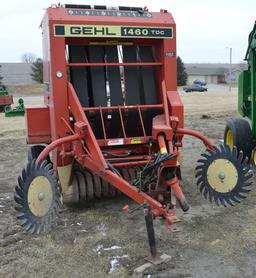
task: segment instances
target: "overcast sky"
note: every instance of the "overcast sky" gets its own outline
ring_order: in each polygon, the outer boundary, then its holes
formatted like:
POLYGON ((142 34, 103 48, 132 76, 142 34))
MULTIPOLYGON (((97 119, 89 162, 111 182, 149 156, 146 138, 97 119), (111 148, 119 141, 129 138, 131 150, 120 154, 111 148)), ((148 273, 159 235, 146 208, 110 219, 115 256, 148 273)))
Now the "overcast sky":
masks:
MULTIPOLYGON (((251 30, 256 19, 256 0, 172 0, 96 0, 80 1, 82 0, 66 0, 63 4, 67 3, 88 4, 94 5, 101 4, 112 6, 148 6, 151 11, 158 11, 162 8, 166 9, 172 13, 177 25, 177 53, 186 63, 191 62, 195 63, 200 62, 212 62, 225 63, 229 62, 229 47, 233 48, 233 62, 237 63, 243 60, 247 46, 248 35, 251 30)), ((46 8, 55 2, 51 0, 12 0, 2 1, 0 11, 0 62, 20 62, 22 53, 27 52, 35 53, 38 57, 42 57, 41 32, 39 25, 46 8)))

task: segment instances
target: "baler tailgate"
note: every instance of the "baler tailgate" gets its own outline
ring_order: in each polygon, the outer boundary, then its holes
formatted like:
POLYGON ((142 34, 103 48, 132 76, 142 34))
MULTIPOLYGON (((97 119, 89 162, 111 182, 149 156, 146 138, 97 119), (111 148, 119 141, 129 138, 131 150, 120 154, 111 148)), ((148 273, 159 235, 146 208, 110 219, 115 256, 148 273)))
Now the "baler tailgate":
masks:
MULTIPOLYGON (((116 66, 118 67, 106 67, 106 74, 108 81, 109 88, 108 95, 110 98, 111 106, 122 105, 124 104, 123 94, 122 96, 121 80, 120 67, 116 66)), ((118 46, 114 46, 106 45, 105 48, 106 61, 110 63, 117 63, 119 62, 118 57, 118 46)))
POLYGON ((69 46, 69 62, 72 82, 76 91, 81 104, 84 108, 89 121, 97 139, 142 137, 151 136, 152 130, 152 119, 162 111, 158 109, 154 109, 154 105, 158 104, 157 88, 156 84, 157 80, 157 72, 154 65, 155 60, 152 46, 124 45, 111 45, 93 42, 93 44, 86 46, 69 46), (71 63, 82 63, 81 67, 74 67, 71 63), (91 110, 86 107, 102 107, 99 109, 91 110), (137 109, 130 109, 129 106, 137 105, 137 109), (142 106, 145 105, 153 105, 146 108, 142 106), (140 65, 147 62, 151 65, 140 65), (126 110, 121 109, 125 104, 126 110), (113 107, 121 107, 118 109, 113 109, 113 107), (128 65, 124 63, 132 63, 132 65, 128 65), (86 64, 90 65, 87 68, 86 64))
MULTIPOLYGON (((88 78, 88 73, 87 68, 77 67, 71 67, 70 70, 70 75, 71 81, 77 93, 79 99, 82 106, 88 106, 89 104, 89 99, 88 78)), ((83 46, 78 46, 70 45, 69 48, 69 60, 71 63, 75 63, 84 62, 87 60, 87 50, 86 52, 87 47, 83 46)))
MULTIPOLYGON (((121 106, 125 103, 124 102, 122 91, 121 82, 120 67, 106 67, 106 75, 108 79, 107 88, 107 97, 108 97, 111 104, 111 106, 121 106)), ((112 111, 111 116, 111 120, 109 126, 109 138, 113 138, 120 137, 120 131, 122 127, 121 125, 121 121, 120 116, 118 111, 112 111)), ((110 46, 108 44, 105 48, 106 54, 106 58, 107 62, 113 63, 117 63, 119 62, 118 57, 118 46, 110 46)))
MULTIPOLYGON (((144 104, 153 104, 158 103, 156 76, 156 69, 152 66, 141 66, 140 70, 142 77, 144 104)), ((153 51, 152 46, 139 46, 139 50, 140 60, 142 62, 155 62, 155 60, 153 56, 153 51)))

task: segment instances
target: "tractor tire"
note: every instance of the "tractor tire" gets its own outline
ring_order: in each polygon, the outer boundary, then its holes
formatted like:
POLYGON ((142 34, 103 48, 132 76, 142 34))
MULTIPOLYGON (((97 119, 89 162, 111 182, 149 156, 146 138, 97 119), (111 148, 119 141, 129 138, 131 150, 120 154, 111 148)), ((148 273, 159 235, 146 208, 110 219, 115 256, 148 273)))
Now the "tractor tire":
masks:
POLYGON ((252 150, 251 159, 251 164, 256 171, 256 148, 254 144, 254 149, 252 150))
POLYGON ((237 148, 239 153, 241 150, 243 153, 243 158, 244 160, 247 156, 249 162, 251 157, 253 146, 252 132, 251 129, 250 124, 245 119, 239 118, 234 118, 236 119, 232 119, 228 120, 225 128, 224 135, 224 144, 228 145, 232 150, 235 145, 237 148))

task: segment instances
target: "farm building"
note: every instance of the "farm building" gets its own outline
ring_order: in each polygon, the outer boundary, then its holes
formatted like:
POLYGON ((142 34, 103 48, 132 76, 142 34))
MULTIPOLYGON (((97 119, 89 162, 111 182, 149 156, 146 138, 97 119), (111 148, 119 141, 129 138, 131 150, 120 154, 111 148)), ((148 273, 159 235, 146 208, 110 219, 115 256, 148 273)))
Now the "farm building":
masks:
POLYGON ((35 83, 32 79, 30 74, 31 72, 31 64, 29 63, 0 63, 1 67, 0 68, 0 74, 3 78, 3 83, 7 85, 24 84, 31 84, 35 83))
MULTIPOLYGON (((204 80, 208 83, 212 84, 216 84, 229 83, 230 65, 228 64, 222 64, 208 63, 210 64, 199 63, 193 64, 187 63, 185 65, 188 76, 188 84, 194 83, 192 82, 197 79, 204 80)), ((4 77, 3 82, 8 85, 23 84, 35 84, 30 75, 31 71, 31 63, 0 63, 2 67, 0 67, 0 75, 4 77)), ((231 69, 231 83, 237 83, 240 72, 246 68, 246 64, 232 64, 231 69)))
POLYGON ((229 83, 230 77, 229 78, 230 72, 231 69, 231 82, 233 83, 237 83, 240 72, 244 70, 246 68, 246 64, 240 63, 242 64, 232 64, 230 67, 230 64, 224 64, 212 63, 206 64, 202 63, 194 64, 188 64, 190 63, 186 64, 185 65, 188 76, 188 84, 194 83, 192 82, 197 79, 201 80, 205 80, 208 83, 212 84, 216 84, 229 83))

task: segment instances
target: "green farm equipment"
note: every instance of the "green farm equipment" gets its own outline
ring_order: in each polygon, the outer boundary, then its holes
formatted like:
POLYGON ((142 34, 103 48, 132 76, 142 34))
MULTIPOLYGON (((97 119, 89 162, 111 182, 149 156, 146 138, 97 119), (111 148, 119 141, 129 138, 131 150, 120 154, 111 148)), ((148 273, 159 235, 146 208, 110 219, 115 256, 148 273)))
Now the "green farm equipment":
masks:
POLYGON ((6 90, 5 86, 0 86, 0 96, 4 96, 9 95, 7 89, 6 90))
POLYGON ((9 107, 5 109, 5 116, 7 117, 24 116, 25 112, 24 104, 24 100, 21 98, 19 98, 18 102, 18 106, 16 106, 13 110, 9 105, 9 107))
POLYGON ((242 72, 239 77, 238 100, 238 112, 244 117, 250 120, 250 124, 245 118, 235 118, 228 120, 225 130, 224 137, 224 141, 231 149, 234 146, 236 146, 238 150, 243 152, 243 157, 249 159, 255 166, 256 164, 256 120, 256 53, 256 21, 253 28, 249 35, 248 43, 248 47, 246 52, 245 59, 248 65, 248 68, 242 72))
POLYGON ((11 106, 12 103, 13 105, 13 97, 9 95, 9 94, 6 88, 4 87, 6 86, 0 86, 0 112, 2 112, 8 110, 11 106))

